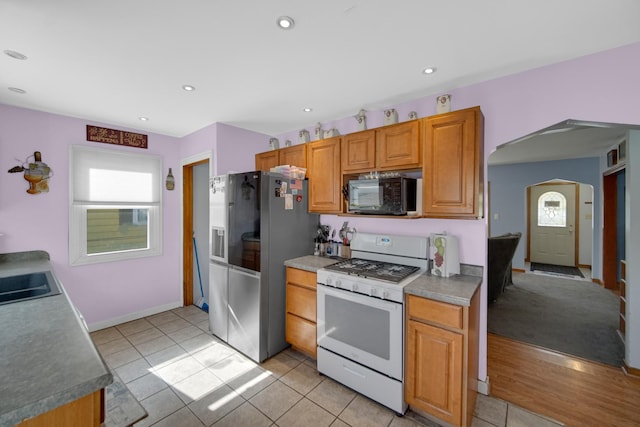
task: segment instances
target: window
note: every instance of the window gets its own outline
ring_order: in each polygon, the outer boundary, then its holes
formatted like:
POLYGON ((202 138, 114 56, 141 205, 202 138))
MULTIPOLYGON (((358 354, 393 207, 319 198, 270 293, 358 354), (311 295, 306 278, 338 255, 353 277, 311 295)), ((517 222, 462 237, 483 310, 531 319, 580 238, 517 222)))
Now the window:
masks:
POLYGON ((567 213, 566 208, 566 197, 559 192, 551 191, 542 194, 538 200, 538 226, 559 227, 566 227, 566 217, 567 213))
POLYGON ((78 265, 121 260, 159 255, 162 247, 161 224, 162 164, 160 157, 156 156, 81 146, 71 146, 69 154, 70 162, 69 260, 71 265, 78 265))

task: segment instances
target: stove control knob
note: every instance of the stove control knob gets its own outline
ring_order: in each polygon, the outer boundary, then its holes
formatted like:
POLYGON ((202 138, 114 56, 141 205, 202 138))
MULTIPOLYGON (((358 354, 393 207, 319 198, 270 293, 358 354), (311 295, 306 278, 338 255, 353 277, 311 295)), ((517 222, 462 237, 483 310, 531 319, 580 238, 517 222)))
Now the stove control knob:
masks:
POLYGON ((369 293, 370 297, 371 295, 372 297, 377 295, 377 291, 376 288, 371 288, 369 293))
POLYGON ((382 293, 381 298, 383 299, 387 299, 389 295, 387 291, 382 291, 382 293))
POLYGON ((341 286, 342 284, 340 280, 337 280, 335 286, 337 288, 341 288, 341 286))
POLYGON ((354 292, 356 292, 358 289, 358 285, 354 283, 352 286, 351 290, 354 292))
POLYGON ((326 281, 326 285, 329 286, 333 286, 332 284, 332 280, 331 278, 327 278, 326 281))

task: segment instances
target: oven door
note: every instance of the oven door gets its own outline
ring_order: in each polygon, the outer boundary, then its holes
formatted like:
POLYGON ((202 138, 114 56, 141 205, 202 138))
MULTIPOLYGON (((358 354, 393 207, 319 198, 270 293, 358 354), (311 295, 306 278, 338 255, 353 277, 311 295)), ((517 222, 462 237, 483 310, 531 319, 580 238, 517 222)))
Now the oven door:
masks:
POLYGON ((360 364, 401 381, 403 376, 403 304, 384 300, 317 284, 317 334, 319 346, 360 364))

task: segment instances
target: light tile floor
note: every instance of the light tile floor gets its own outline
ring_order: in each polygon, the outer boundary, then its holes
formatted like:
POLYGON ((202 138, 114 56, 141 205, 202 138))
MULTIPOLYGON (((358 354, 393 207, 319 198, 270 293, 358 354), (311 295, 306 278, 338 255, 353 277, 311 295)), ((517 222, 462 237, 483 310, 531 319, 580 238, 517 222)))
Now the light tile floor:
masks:
MULTIPOLYGON (((317 372, 314 360, 290 349, 284 351, 260 364, 255 363, 209 333, 207 314, 195 306, 187 306, 94 332, 90 334, 107 364, 140 402, 149 415, 134 426, 176 427, 209 426, 354 426, 433 427, 438 425, 410 411, 403 417, 317 372)), ((472 427, 552 426, 558 424, 503 401, 480 395, 476 407, 472 427)))

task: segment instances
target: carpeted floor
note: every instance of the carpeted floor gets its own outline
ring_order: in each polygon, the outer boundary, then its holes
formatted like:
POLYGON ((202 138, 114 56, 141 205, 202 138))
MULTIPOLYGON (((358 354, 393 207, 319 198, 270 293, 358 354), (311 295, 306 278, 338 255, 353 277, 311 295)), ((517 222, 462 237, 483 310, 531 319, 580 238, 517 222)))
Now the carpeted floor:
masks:
POLYGON ((584 277, 582 273, 579 268, 570 266, 564 266, 548 264, 535 263, 531 263, 531 271, 539 271, 547 273, 565 275, 572 276, 576 276, 582 278, 584 277))
POLYGON ((615 294, 590 281, 566 279, 534 274, 513 272, 513 285, 508 285, 501 297, 488 307, 488 331, 506 337, 577 356, 615 366, 621 366, 624 355, 624 345, 617 334, 619 301, 615 294))

